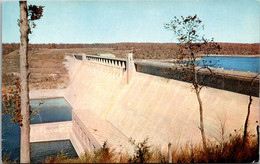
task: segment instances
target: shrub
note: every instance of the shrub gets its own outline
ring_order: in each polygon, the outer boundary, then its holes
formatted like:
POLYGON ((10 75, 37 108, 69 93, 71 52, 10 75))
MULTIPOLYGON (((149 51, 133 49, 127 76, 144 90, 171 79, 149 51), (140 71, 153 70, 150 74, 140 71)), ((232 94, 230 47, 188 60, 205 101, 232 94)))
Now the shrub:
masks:
MULTIPOLYGON (((201 145, 197 145, 187 144, 179 148, 174 148, 172 155, 173 163, 230 163, 230 162, 234 163, 243 162, 241 163, 257 162, 259 158, 258 149, 258 143, 257 136, 253 135, 249 135, 249 142, 242 148, 243 141, 243 137, 240 133, 236 133, 231 135, 221 144, 217 142, 208 142, 207 151, 204 151, 201 145)), ((101 149, 97 150, 92 154, 86 153, 83 157, 79 158, 69 158, 67 154, 60 154, 54 158, 52 157, 45 160, 45 163, 118 163, 116 162, 125 163, 167 163, 167 159, 166 154, 158 149, 151 150, 151 146, 148 143, 148 137, 143 141, 137 144, 134 140, 130 140, 134 147, 134 155, 130 157, 128 155, 119 153, 115 153, 107 146, 107 142, 104 143, 101 149)))
POLYGON ((109 147, 108 149, 107 141, 105 141, 102 146, 102 148, 94 151, 94 156, 92 160, 93 163, 113 163, 114 158, 114 154, 112 150, 111 152, 109 147))
POLYGON ((147 163, 149 160, 151 156, 150 147, 148 144, 148 138, 147 138, 142 142, 138 143, 137 144, 135 140, 130 139, 130 141, 134 147, 134 153, 133 157, 131 157, 129 158, 129 162, 140 163, 147 163))

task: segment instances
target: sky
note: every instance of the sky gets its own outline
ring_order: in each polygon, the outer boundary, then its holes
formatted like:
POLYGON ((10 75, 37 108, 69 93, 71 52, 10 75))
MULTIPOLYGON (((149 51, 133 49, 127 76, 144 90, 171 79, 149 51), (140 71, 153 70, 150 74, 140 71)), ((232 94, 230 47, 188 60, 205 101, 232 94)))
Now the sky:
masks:
MULTIPOLYGON (((174 17, 187 16, 197 14, 205 26, 204 34, 208 38, 214 38, 216 42, 249 43, 259 43, 259 23, 260 18, 259 9, 260 5, 258 0, 123 0, 119 1, 111 0, 99 0, 95 1, 28 1, 27 4, 44 5, 43 17, 39 20, 35 22, 37 26, 29 37, 29 43, 107 43, 130 42, 149 42, 164 43, 177 42, 176 36, 174 36, 173 32, 165 29, 164 24, 170 22, 174 17)), ((4 1, 2 5, 2 43, 8 43, 19 42, 20 36, 17 21, 19 18, 19 1, 4 1)))

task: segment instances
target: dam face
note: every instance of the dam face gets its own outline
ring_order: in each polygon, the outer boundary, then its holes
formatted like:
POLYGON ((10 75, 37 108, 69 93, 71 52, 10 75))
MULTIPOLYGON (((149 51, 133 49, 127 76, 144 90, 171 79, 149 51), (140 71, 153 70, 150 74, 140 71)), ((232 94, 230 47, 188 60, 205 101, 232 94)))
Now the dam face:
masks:
MULTIPOLYGON (((66 137, 70 139, 76 151, 80 155, 86 151, 93 152, 93 150, 100 148, 106 140, 108 145, 118 151, 133 153, 133 148, 129 140, 131 138, 139 142, 148 137, 148 141, 150 145, 166 150, 169 142, 175 145, 181 145, 190 142, 198 145, 201 141, 201 137, 199 127, 199 108, 195 92, 193 91, 190 83, 151 75, 143 73, 136 72, 133 59, 129 53, 127 60, 123 59, 99 57, 95 56, 77 55, 73 58, 67 57, 67 66, 70 76, 70 83, 67 89, 63 90, 43 90, 31 91, 30 98, 39 98, 63 96, 72 107, 72 122, 57 125, 56 127, 63 127, 58 132, 66 131, 66 137)), ((201 91, 201 98, 203 103, 205 128, 207 139, 212 139, 216 140, 221 138, 221 124, 225 123, 225 137, 237 130, 242 130, 246 116, 249 99, 247 95, 237 93, 208 87, 204 87, 201 91)), ((251 108, 249 127, 252 133, 256 133, 255 129, 259 120, 259 98, 254 96, 251 108)), ((31 132, 31 137, 35 135, 37 128, 33 125, 33 132, 31 132)), ((33 137, 33 143, 42 138, 39 136, 33 137)), ((49 129, 45 124, 44 129, 49 129)))

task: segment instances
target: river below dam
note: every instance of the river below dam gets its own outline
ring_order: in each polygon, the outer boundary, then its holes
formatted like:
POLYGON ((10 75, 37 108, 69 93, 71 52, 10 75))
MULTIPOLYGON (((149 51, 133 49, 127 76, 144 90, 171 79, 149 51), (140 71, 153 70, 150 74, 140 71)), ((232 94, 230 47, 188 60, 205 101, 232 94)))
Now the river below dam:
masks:
MULTIPOLYGON (((31 124, 35 124, 53 122, 70 121, 72 117, 71 109, 72 111, 71 107, 64 98, 54 98, 56 99, 31 100, 30 102, 32 109, 39 109, 36 115, 32 116, 31 124)), ((11 121, 12 116, 10 114, 2 115, 2 157, 6 155, 10 156, 11 161, 19 161, 20 151, 20 129, 19 125, 12 122, 11 121)), ((47 142, 35 143, 31 143, 31 162, 38 162, 43 161, 46 157, 51 156, 55 156, 62 151, 64 153, 68 153, 70 157, 76 157, 77 155, 69 139, 64 141, 47 142)))
POLYGON ((211 67, 216 68, 220 68, 230 70, 242 71, 247 72, 259 73, 259 65, 260 57, 242 57, 224 56, 208 56, 204 57, 200 57, 206 62, 199 62, 200 67, 201 66, 205 64, 211 67))

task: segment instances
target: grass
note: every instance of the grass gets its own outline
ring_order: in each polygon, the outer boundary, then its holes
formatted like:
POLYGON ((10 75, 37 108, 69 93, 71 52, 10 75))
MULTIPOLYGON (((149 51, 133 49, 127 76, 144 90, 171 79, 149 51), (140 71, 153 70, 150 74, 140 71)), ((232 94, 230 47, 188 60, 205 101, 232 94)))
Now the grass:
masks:
MULTIPOLYGON (((255 162, 259 160, 258 147, 258 136, 251 135, 247 143, 243 147, 243 135, 236 133, 221 143, 213 142, 208 142, 208 147, 206 151, 203 150, 202 146, 196 145, 187 144, 182 147, 177 149, 173 147, 172 155, 173 163, 235 163, 241 162, 244 163, 255 162)), ((168 163, 168 158, 166 153, 162 152, 158 149, 154 149, 148 144, 148 140, 144 140, 143 142, 137 143, 133 142, 133 147, 135 152, 132 156, 125 154, 116 153, 108 147, 105 142, 101 149, 95 151, 93 154, 85 153, 85 155, 79 158, 69 158, 65 153, 61 153, 54 157, 47 158, 43 163, 168 163)))
POLYGON ((199 163, 233 163, 241 163, 239 162, 245 163, 249 162, 258 161, 259 156, 258 153, 258 144, 257 137, 255 136, 251 136, 250 141, 243 148, 243 139, 242 135, 238 134, 233 135, 235 136, 230 136, 229 139, 228 139, 221 144, 212 142, 208 143, 208 147, 206 151, 203 151, 203 149, 201 146, 197 146, 193 147, 192 145, 187 145, 184 147, 179 151, 175 150, 175 152, 173 152, 173 162, 176 163, 194 163, 192 162, 199 163))

